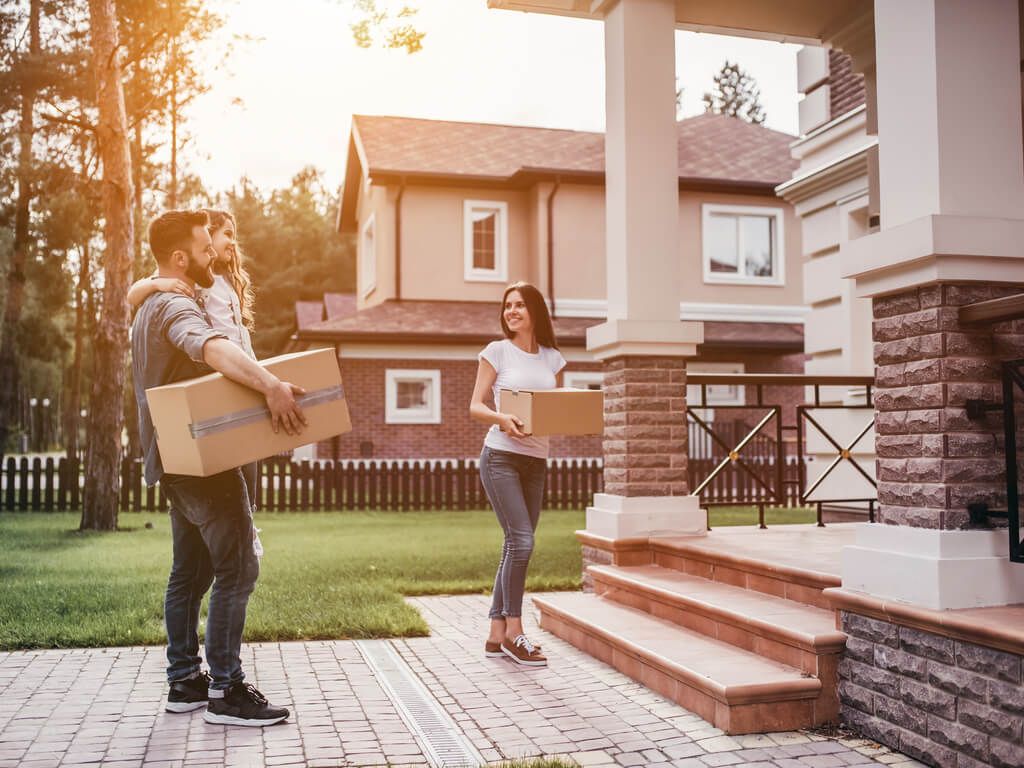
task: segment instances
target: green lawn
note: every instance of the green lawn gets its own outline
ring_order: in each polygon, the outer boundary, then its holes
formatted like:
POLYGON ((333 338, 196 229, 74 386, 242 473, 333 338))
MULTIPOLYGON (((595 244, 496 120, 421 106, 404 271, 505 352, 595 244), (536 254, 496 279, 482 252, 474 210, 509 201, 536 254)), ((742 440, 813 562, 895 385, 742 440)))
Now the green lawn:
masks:
MULTIPOLYGON (((257 522, 265 550, 260 579, 249 606, 246 641, 426 635, 428 628, 418 613, 403 602, 402 595, 488 592, 500 554, 501 532, 490 510, 470 512, 431 512, 257 513, 257 522)), ((170 563, 170 526, 166 514, 121 514, 120 525, 128 530, 114 534, 79 534, 77 514, 6 513, 0 516, 0 649, 107 646, 163 643, 162 598, 170 563)), ((579 588, 581 567, 580 548, 572 533, 583 526, 583 512, 550 511, 543 513, 527 588, 532 591, 579 588)))
MULTIPOLYGON (((744 525, 756 525, 758 521, 758 512, 756 506, 723 506, 721 507, 711 507, 709 511, 709 523, 712 528, 727 526, 744 525)), ((768 507, 765 511, 765 523, 770 526, 783 524, 812 523, 816 522, 816 510, 812 507, 786 508, 774 508, 768 507)))
MULTIPOLYGON (((428 628, 418 613, 403 602, 403 595, 489 592, 502 545, 499 528, 490 510, 466 512, 381 512, 257 513, 266 552, 257 588, 250 603, 245 639, 250 641, 423 636, 428 628)), ((119 520, 125 530, 116 534, 76 533, 77 513, 5 513, 0 516, 0 649, 113 646, 163 643, 162 600, 170 563, 170 533, 167 515, 152 513, 123 513, 119 520)), ((584 526, 583 512, 548 511, 543 514, 527 587, 531 591, 579 588, 581 568, 580 548, 572 532, 584 526)), ((749 507, 712 508, 711 526, 756 524, 756 509, 749 507)), ((814 522, 814 510, 771 510, 767 514, 768 523, 814 522)))

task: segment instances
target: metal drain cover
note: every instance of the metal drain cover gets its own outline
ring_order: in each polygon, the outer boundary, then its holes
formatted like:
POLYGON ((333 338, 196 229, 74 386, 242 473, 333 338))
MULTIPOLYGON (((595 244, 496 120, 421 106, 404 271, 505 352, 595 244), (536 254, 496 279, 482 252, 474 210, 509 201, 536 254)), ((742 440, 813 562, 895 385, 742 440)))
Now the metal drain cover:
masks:
POLYGON ((478 768, 487 762, 394 648, 389 640, 356 640, 356 646, 395 706, 400 716, 420 742, 430 765, 439 768, 478 768))

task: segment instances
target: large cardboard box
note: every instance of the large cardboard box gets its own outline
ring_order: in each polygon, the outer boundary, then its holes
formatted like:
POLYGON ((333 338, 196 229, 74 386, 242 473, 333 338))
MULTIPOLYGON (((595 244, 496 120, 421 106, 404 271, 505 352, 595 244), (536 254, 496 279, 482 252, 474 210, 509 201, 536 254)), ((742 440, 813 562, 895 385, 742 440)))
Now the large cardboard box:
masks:
POLYGON ((264 396, 217 373, 145 390, 148 401, 164 471, 170 473, 205 477, 298 447, 351 431, 351 424, 335 350, 329 348, 283 355, 263 360, 259 364, 281 379, 304 388, 307 393, 297 398, 308 423, 299 435, 288 435, 282 427, 275 435, 264 396))
POLYGON ((565 435, 599 435, 603 433, 604 420, 603 409, 603 391, 569 388, 557 388, 552 390, 500 389, 500 410, 504 413, 515 415, 523 421, 523 432, 536 436, 565 435))

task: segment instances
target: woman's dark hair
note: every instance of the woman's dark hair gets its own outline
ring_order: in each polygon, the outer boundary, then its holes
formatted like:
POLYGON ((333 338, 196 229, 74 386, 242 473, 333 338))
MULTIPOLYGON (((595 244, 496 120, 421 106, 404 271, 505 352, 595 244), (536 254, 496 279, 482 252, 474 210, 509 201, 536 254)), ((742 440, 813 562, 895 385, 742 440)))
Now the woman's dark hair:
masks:
POLYGON ((518 291, 522 296, 534 326, 534 335, 537 343, 541 346, 557 349, 558 345, 549 311, 543 296, 537 288, 528 282, 518 281, 508 286, 502 296, 500 311, 500 321, 503 333, 506 337, 511 339, 514 335, 507 325, 504 316, 504 309, 509 294, 514 291, 518 291))

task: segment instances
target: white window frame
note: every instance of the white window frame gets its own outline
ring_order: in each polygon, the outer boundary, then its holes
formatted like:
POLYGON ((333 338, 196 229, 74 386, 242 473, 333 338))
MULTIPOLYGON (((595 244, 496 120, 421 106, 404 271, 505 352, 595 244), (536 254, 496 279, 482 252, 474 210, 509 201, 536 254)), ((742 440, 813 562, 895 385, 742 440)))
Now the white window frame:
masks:
POLYGON ((503 201, 477 200, 465 199, 463 217, 464 241, 464 279, 468 282, 495 282, 504 283, 508 281, 508 204, 503 201), (495 229, 495 269, 480 269, 473 266, 473 227, 472 214, 475 209, 495 210, 498 214, 495 229))
POLYGON ((441 424, 441 371, 424 369, 385 369, 385 424, 441 424), (399 381, 430 381, 431 400, 425 409, 398 409, 398 385, 399 381))
POLYGON ((589 389, 589 385, 594 383, 599 384, 601 389, 603 389, 604 379, 604 375, 602 371, 566 371, 563 376, 564 386, 572 388, 589 389))
MULTIPOLYGON (((780 286, 785 284, 785 252, 784 209, 778 207, 733 205, 705 203, 702 207, 702 257, 704 282, 708 284, 736 284, 780 286), (773 250, 775 257, 772 277, 757 277, 740 274, 734 275, 711 271, 710 239, 705 235, 710 231, 709 224, 710 219, 714 214, 769 216, 774 219, 773 231, 774 235, 773 250)), ((742 244, 738 235, 737 245, 741 256, 743 251, 742 244)), ((743 266, 738 264, 738 270, 743 266)))
POLYGON ((376 289, 376 246, 375 215, 371 214, 361 228, 358 244, 360 273, 360 288, 361 296, 365 298, 376 289), (366 239, 369 232, 373 246, 367 249, 366 239))

